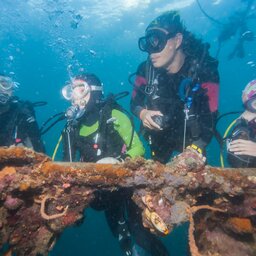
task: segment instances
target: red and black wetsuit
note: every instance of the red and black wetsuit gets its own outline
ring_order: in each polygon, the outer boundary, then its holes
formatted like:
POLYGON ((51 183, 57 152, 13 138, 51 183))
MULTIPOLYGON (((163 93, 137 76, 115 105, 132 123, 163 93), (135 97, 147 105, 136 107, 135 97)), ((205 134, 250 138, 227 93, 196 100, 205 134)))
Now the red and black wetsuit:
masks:
POLYGON ((138 118, 142 109, 156 110, 161 111, 163 115, 167 117, 167 128, 159 131, 146 130, 146 134, 151 136, 151 148, 154 153, 154 159, 164 163, 168 161, 171 156, 173 151, 182 151, 184 132, 184 121, 185 117, 184 108, 185 101, 182 97, 184 81, 193 76, 193 80, 188 87, 190 87, 190 91, 189 95, 192 99, 192 103, 190 107, 189 114, 192 118, 187 121, 186 145, 194 144, 203 149, 208 145, 212 137, 217 115, 218 105, 219 85, 218 62, 207 54, 200 63, 199 68, 195 65, 200 62, 199 58, 187 56, 183 65, 177 74, 169 74, 163 69, 155 69, 155 78, 158 84, 151 94, 144 93, 147 88, 147 61, 140 64, 138 69, 131 101, 131 110, 138 118), (200 85, 200 89, 194 90, 196 84, 200 85))

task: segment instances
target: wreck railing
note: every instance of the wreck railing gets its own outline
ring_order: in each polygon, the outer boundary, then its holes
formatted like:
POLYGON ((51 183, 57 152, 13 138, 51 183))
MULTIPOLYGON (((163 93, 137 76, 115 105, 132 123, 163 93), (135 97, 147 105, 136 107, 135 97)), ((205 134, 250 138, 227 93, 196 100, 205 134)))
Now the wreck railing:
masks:
POLYGON ((170 164, 164 165, 153 161, 140 158, 133 160, 127 160, 121 164, 70 163, 54 162, 47 156, 26 148, 13 147, 7 148, 1 147, 0 152, 0 247, 8 243, 10 249, 9 253, 14 252, 18 255, 47 255, 56 242, 56 236, 66 227, 74 224, 82 218, 84 209, 89 206, 95 197, 95 191, 100 190, 112 191, 123 187, 133 192, 132 200, 140 207, 143 220, 143 225, 151 231, 159 235, 168 235, 176 225, 189 221, 189 247, 192 255, 256 255, 256 169, 223 169, 204 165, 202 157, 192 150, 187 150, 175 158, 170 164))

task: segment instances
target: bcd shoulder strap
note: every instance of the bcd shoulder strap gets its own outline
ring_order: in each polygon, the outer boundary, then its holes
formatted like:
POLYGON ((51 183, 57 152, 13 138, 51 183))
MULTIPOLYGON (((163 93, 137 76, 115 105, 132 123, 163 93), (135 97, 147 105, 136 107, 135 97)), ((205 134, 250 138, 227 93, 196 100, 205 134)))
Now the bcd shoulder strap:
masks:
POLYGON ((110 129, 114 130, 114 128, 113 121, 111 121, 112 115, 112 110, 114 109, 118 110, 126 115, 127 115, 131 122, 132 128, 132 134, 130 143, 127 146, 128 151, 131 147, 134 135, 134 126, 133 119, 130 113, 121 106, 115 99, 115 95, 110 95, 104 104, 103 108, 100 112, 99 126, 99 130, 98 130, 100 135, 103 140, 102 141, 103 145, 100 145, 103 147, 103 151, 105 147, 106 149, 106 142, 107 144, 110 129))

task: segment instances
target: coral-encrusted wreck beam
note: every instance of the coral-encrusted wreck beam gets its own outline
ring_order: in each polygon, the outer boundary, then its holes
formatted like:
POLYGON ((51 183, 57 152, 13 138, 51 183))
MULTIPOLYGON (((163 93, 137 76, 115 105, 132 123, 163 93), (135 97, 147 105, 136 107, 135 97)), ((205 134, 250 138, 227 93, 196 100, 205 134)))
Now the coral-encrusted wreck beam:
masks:
POLYGON ((95 197, 95 190, 107 190, 111 191, 121 187, 133 191, 133 200, 141 208, 144 226, 159 235, 165 235, 171 232, 172 228, 186 221, 190 221, 189 236, 189 244, 192 255, 256 255, 256 180, 256 169, 223 169, 205 166, 201 157, 195 151, 187 150, 177 157, 169 165, 162 165, 156 162, 145 160, 141 158, 126 161, 122 164, 69 163, 53 162, 46 156, 25 148, 9 147, 11 148, 0 148, 0 248, 6 245, 18 255, 47 255, 55 243, 56 237, 64 228, 77 222, 82 219, 84 210, 95 197))

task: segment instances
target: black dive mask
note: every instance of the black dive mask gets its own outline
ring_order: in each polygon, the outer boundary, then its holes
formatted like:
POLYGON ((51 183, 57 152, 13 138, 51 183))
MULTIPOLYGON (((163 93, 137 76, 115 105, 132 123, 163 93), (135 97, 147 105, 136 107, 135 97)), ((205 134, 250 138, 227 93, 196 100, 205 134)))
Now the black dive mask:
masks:
POLYGON ((139 38, 138 43, 139 48, 141 51, 148 52, 149 54, 153 53, 157 53, 162 51, 166 45, 167 41, 171 38, 172 38, 177 34, 170 34, 172 33, 166 34, 165 32, 158 29, 151 29, 153 30, 149 30, 146 34, 146 36, 139 38))

